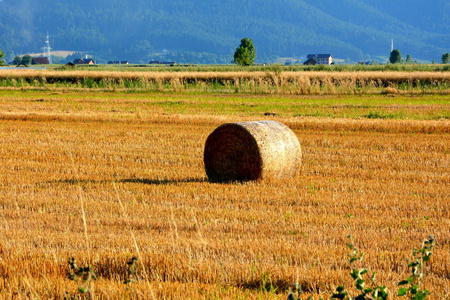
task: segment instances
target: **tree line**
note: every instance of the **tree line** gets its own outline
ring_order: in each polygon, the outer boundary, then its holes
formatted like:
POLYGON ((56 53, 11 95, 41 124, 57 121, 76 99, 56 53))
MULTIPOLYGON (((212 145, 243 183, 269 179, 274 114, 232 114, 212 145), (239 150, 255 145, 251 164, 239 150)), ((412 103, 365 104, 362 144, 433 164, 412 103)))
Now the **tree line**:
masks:
MULTIPOLYGON (((241 66, 250 66, 255 63, 256 53, 256 48, 254 44, 252 39, 248 38, 242 38, 240 45, 236 49, 231 62, 241 66)), ((391 64, 395 64, 402 63, 410 64, 414 63, 411 55, 409 53, 404 61, 402 58, 401 51, 398 49, 394 49, 390 54, 389 61, 391 64)), ((15 56, 11 64, 18 65, 22 63, 28 65, 32 63, 33 58, 29 55, 22 56, 15 56)), ((441 59, 442 64, 450 64, 450 53, 446 53, 442 54, 441 59)), ((74 53, 66 58, 64 62, 69 62, 84 55, 81 53, 74 53)), ((6 54, 0 49, 0 67, 6 63, 4 59, 6 54)), ((207 53, 204 53, 206 59, 210 59, 207 53)), ((168 56, 169 60, 176 56, 168 56)), ((200 54, 194 53, 191 55, 198 55, 200 54)), ((223 59, 226 60, 225 56, 223 59)))
MULTIPOLYGON (((389 59, 389 62, 393 64, 400 63, 404 63, 409 64, 414 63, 414 62, 411 55, 409 54, 407 55, 405 60, 402 59, 401 51, 398 49, 393 49, 395 50, 391 51, 389 59)), ((447 52, 447 53, 442 54, 441 59, 442 64, 446 64, 450 63, 450 53, 447 52)), ((435 62, 433 59, 433 63, 435 62)))

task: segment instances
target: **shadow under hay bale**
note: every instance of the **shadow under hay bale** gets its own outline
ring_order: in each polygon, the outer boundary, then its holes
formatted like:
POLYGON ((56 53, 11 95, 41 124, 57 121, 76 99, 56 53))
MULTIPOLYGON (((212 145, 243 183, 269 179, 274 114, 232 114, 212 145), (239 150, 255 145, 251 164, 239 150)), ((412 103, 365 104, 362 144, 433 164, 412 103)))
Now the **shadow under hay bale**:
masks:
POLYGON ((301 148, 297 136, 285 125, 275 121, 256 121, 250 122, 229 123, 221 125, 210 134, 206 141, 204 152, 204 162, 207 175, 210 181, 215 182, 246 181, 272 178, 291 178, 296 176, 301 164, 301 148))

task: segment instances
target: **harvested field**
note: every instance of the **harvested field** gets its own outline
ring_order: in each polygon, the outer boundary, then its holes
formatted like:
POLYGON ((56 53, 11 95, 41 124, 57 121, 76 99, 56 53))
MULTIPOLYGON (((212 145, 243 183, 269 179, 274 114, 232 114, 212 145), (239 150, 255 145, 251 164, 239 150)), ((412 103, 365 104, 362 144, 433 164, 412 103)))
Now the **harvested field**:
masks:
POLYGON ((91 265, 97 275, 89 294, 95 298, 164 299, 286 299, 291 285, 297 281, 307 294, 328 298, 340 284, 353 291, 354 285, 349 275, 347 237, 351 233, 357 246, 365 255, 362 266, 377 273, 378 282, 396 294, 398 282, 408 277, 407 260, 426 237, 433 234, 437 243, 432 260, 424 270, 423 286, 431 292, 430 299, 448 299, 450 295, 450 167, 450 103, 446 95, 388 96, 294 96, 167 93, 146 93, 55 90, 5 90, 0 90, 0 298, 52 298, 77 297, 83 283, 69 280, 66 276, 69 269, 68 258, 75 257, 79 266, 91 265), (301 171, 297 177, 259 182, 217 184, 208 182, 203 163, 203 152, 207 136, 222 123, 273 119, 288 125, 300 140, 303 157, 301 171), (127 272, 127 261, 134 256, 139 257, 136 273, 127 272))

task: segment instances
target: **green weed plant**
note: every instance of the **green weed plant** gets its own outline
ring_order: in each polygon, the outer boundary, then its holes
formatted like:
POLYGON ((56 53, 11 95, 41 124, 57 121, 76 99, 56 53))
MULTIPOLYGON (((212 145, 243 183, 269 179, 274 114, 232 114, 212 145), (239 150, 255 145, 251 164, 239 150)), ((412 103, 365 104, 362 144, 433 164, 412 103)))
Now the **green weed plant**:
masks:
MULTIPOLYGON (((421 249, 414 249, 413 254, 413 259, 409 262, 408 267, 411 271, 411 275, 406 279, 398 283, 399 288, 396 296, 401 297, 405 297, 411 300, 424 300, 431 293, 422 287, 422 281, 424 274, 424 267, 426 262, 430 261, 435 243, 434 236, 430 236, 422 242, 421 249)), ((370 272, 365 268, 352 268, 350 275, 354 282, 358 295, 352 295, 343 285, 339 285, 330 299, 353 300, 388 300, 390 293, 386 286, 380 285, 376 282, 376 272, 370 272)), ((356 262, 362 262, 364 254, 355 247, 352 236, 349 236, 349 241, 347 245, 350 250, 349 257, 349 265, 351 266, 356 262)), ((301 286, 297 282, 292 288, 289 293, 287 300, 299 300, 303 293, 301 286)), ((311 295, 306 299, 313 300, 315 296, 311 295)))

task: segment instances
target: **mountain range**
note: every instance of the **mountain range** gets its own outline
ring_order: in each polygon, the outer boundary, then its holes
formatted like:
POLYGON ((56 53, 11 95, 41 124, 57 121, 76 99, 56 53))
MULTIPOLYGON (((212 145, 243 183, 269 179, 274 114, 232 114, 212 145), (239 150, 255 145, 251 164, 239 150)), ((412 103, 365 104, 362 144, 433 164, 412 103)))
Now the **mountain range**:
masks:
POLYGON ((303 58, 307 53, 331 53, 336 58, 353 61, 388 58, 393 40, 395 48, 400 50, 405 57, 408 53, 416 60, 439 61, 442 54, 450 51, 450 1, 444 0, 286 0, 86 0, 0 0, 0 49, 10 57, 24 53, 41 52, 48 32, 52 49, 76 51, 89 54, 101 60, 128 60, 139 64, 155 58, 174 59, 181 63, 230 63, 242 37, 252 38, 257 52, 256 62, 272 62, 281 57, 303 58))

